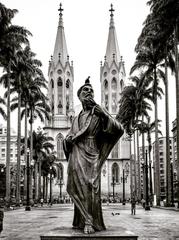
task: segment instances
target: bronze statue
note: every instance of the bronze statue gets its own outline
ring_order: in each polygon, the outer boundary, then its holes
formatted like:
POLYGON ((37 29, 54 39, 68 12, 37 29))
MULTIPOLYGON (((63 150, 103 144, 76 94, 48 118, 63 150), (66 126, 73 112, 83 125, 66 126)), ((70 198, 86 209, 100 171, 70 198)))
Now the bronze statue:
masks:
POLYGON ((101 169, 104 162, 107 158, 114 145, 123 134, 123 129, 118 121, 112 117, 109 113, 97 104, 94 100, 94 93, 88 77, 83 86, 78 90, 77 94, 82 104, 83 109, 78 116, 74 118, 71 129, 64 141, 64 149, 68 162, 68 173, 67 190, 74 203, 74 213, 73 228, 84 229, 84 233, 91 233, 98 231, 105 230, 105 226, 103 221, 100 191, 101 169))

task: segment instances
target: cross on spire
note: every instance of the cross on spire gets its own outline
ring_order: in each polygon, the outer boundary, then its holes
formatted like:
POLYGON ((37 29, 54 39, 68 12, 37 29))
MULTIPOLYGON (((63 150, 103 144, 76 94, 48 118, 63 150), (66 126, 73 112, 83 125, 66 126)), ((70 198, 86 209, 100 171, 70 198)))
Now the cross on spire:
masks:
POLYGON ((113 4, 111 4, 111 9, 109 11, 111 12, 110 16, 113 17, 114 16, 113 13, 115 10, 113 8, 113 4))
POLYGON ((59 13, 60 17, 62 17, 62 13, 64 9, 62 9, 62 3, 60 3, 60 8, 57 10, 61 13, 59 13))

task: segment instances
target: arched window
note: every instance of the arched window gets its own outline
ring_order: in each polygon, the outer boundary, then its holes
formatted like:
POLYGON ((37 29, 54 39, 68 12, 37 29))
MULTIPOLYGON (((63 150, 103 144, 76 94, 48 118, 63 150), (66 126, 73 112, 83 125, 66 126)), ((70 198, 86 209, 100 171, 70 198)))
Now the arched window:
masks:
POLYGON ((58 107, 57 105, 58 109, 58 114, 62 114, 63 108, 63 82, 61 77, 59 77, 57 82, 58 88, 58 107))
POLYGON ((117 102, 116 104, 117 100, 117 82, 116 78, 113 78, 111 83, 112 95, 112 104, 111 102, 112 106, 112 113, 116 113, 117 109, 117 102))
POLYGON ((117 163, 116 162, 112 164, 112 182, 114 177, 114 181, 117 183, 119 183, 119 167, 117 163))
POLYGON ((116 78, 113 78, 111 84, 111 89, 117 91, 117 83, 116 78))
POLYGON ((60 159, 64 159, 63 143, 63 135, 61 134, 59 134, 57 138, 57 157, 60 159))
POLYGON ((105 78, 104 83, 104 87, 105 93, 108 92, 108 82, 105 78))
POLYGON ((57 180, 63 180, 64 176, 64 169, 62 163, 59 163, 57 166, 57 180))

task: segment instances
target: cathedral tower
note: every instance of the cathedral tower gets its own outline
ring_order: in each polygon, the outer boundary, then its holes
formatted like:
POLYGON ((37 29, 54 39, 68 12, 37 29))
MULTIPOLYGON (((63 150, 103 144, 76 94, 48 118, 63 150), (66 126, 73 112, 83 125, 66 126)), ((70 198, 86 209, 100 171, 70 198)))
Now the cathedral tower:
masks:
MULTIPOLYGON (((111 3, 110 14, 110 21, 106 52, 103 63, 101 62, 100 72, 101 92, 101 104, 114 118, 118 112, 119 108, 119 101, 123 90, 126 83, 126 75, 124 62, 122 57, 120 54, 117 37, 114 21, 114 11, 113 6, 111 3)), ((128 198, 130 191, 130 161, 129 163, 130 155, 130 142, 126 138, 125 133, 122 137, 114 147, 107 160, 103 167, 102 174, 102 191, 117 195, 116 198, 122 198, 122 186, 123 172, 125 172, 125 178, 127 182, 126 189, 128 198), (114 193, 114 186, 115 184, 116 193, 114 193), (105 187, 108 186, 108 189, 105 187)))
MULTIPOLYGON (((62 6, 60 3, 59 14, 59 20, 54 49, 54 51, 49 62, 48 77, 49 78, 48 85, 48 94, 49 102, 51 109, 52 113, 51 120, 46 122, 45 129, 49 136, 53 137, 55 145, 55 149, 54 149, 57 153, 58 162, 56 163, 57 169, 57 181, 54 183, 57 185, 63 186, 66 192, 66 175, 64 174, 67 170, 67 162, 64 155, 62 143, 64 138, 68 132, 71 126, 71 121, 74 115, 73 89, 74 76, 73 63, 72 61, 70 64, 65 35, 63 23, 63 11, 62 6)), ((58 186, 55 187, 58 189, 53 189, 54 194, 59 191, 58 186)))

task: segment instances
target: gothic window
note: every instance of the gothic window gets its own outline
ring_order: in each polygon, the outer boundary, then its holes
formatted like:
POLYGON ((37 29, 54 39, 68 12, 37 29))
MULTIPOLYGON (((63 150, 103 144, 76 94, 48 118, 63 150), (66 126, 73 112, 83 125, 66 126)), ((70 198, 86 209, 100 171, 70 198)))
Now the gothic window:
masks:
POLYGON ((68 70, 67 72, 67 76, 70 76, 70 72, 68 70))
POLYGON ((67 79, 66 84, 66 88, 69 89, 70 85, 70 81, 71 80, 67 79))
POLYGON ((113 78, 111 83, 112 95, 112 113, 116 113, 117 109, 117 103, 116 105, 117 97, 117 82, 116 78, 113 78))
POLYGON ((61 87, 62 87, 63 83, 61 77, 59 77, 58 80, 58 86, 61 87))
POLYGON ((113 78, 111 83, 111 87, 113 91, 114 89, 116 92, 117 88, 117 83, 116 78, 113 78))
POLYGON ((62 74, 62 70, 60 69, 58 69, 57 72, 60 76, 62 74))
POLYGON ((104 75, 105 78, 107 76, 107 72, 104 72, 103 76, 104 75))
POLYGON ((116 162, 112 164, 112 179, 114 176, 114 181, 117 183, 119 183, 119 167, 117 163, 116 162))
POLYGON ((57 157, 60 159, 64 159, 63 143, 63 135, 60 133, 57 138, 57 157))
POLYGON ((114 75, 116 74, 116 70, 114 68, 112 71, 113 76, 114 75))
POLYGON ((57 82, 58 88, 58 107, 57 105, 58 109, 58 114, 62 114, 63 104, 63 83, 61 77, 59 77, 57 82))
POLYGON ((112 154, 112 158, 118 158, 118 143, 116 143, 116 144, 113 148, 111 154, 112 154))
POLYGON ((69 104, 70 106, 69 101, 69 95, 66 95, 66 109, 68 112, 69 108, 69 104))
POLYGON ((60 180, 60 179, 63 180, 64 176, 63 166, 60 162, 57 166, 58 166, 57 171, 57 179, 60 180))
POLYGON ((128 161, 125 165, 125 175, 128 176, 129 174, 129 165, 128 161))

